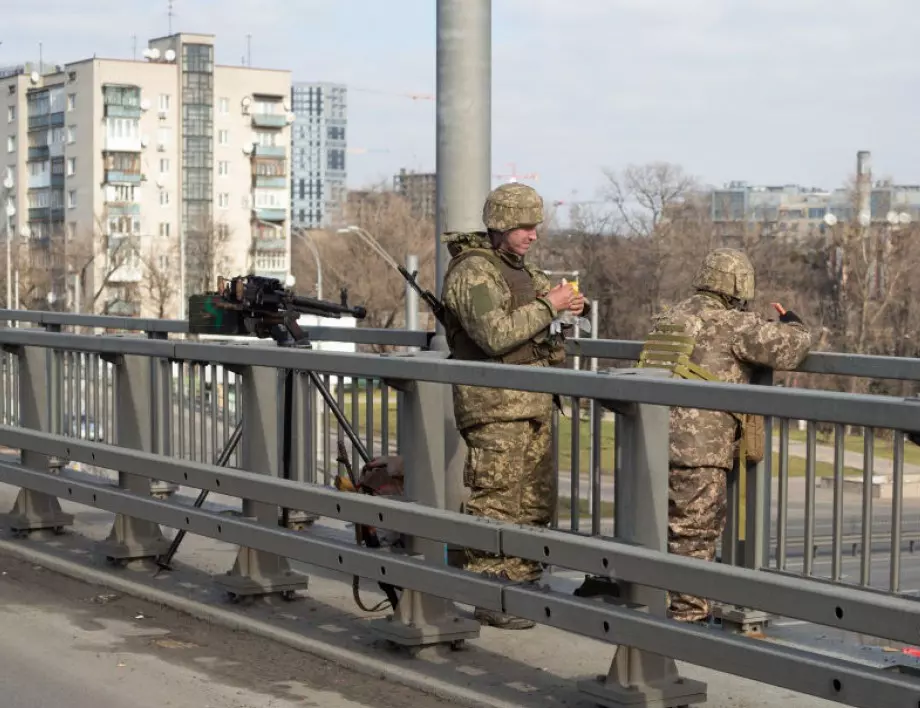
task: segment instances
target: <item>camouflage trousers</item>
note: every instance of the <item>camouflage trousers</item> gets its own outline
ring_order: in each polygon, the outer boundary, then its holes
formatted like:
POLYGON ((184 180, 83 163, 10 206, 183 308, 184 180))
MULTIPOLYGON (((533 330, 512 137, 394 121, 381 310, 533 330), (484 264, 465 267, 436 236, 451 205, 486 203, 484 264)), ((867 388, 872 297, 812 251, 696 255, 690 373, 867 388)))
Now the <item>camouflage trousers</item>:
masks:
MULTIPOLYGON (((471 491, 465 509, 468 514, 522 524, 546 526, 551 522, 557 498, 557 480, 551 452, 551 424, 548 418, 484 424, 460 431, 468 448, 464 473, 464 483, 471 491)), ((465 569, 475 572, 502 577, 517 582, 537 581, 542 575, 542 565, 538 562, 467 549, 465 569)))
MULTIPOLYGON (((669 503, 668 548, 670 553, 712 561, 715 557, 716 545, 725 527, 727 499, 726 480, 726 469, 706 467, 688 468, 671 467, 669 477, 669 503)), ((668 593, 670 616, 681 621, 695 621, 705 619, 712 609, 709 600, 684 594, 668 593)))

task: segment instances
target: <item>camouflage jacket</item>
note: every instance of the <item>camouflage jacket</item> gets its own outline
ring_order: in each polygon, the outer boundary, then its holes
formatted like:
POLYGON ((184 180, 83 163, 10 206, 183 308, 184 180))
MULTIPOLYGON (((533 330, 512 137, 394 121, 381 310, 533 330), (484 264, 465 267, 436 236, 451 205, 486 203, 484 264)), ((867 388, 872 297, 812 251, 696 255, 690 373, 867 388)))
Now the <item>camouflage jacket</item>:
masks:
MULTIPOLYGON (((726 383, 749 383, 755 367, 787 369, 796 367, 807 354, 811 343, 811 333, 805 325, 798 323, 782 323, 768 320, 759 314, 731 309, 718 297, 704 293, 696 293, 655 318, 655 330, 661 325, 681 325, 688 335, 695 338, 697 344, 690 359, 726 383)), ((680 467, 717 467, 731 470, 739 431, 737 420, 728 413, 684 408, 672 408, 670 420, 670 465, 680 467)))
MULTIPOLYGON (((504 276, 491 258, 470 256, 452 264, 445 277, 442 290, 442 300, 447 311, 449 340, 452 328, 460 328, 482 351, 486 360, 498 361, 500 357, 531 340, 547 342, 549 334, 549 325, 557 314, 550 303, 543 297, 551 288, 549 280, 544 273, 507 254, 499 254, 512 267, 523 268, 530 274, 537 298, 517 308, 512 308, 512 292, 504 276)), ((484 423, 546 417, 552 413, 552 398, 550 394, 459 385, 452 388, 457 427, 463 429, 484 423)), ((470 249, 492 250, 486 233, 448 234, 444 239, 454 260, 470 249)), ((550 363, 539 359, 527 365, 546 366, 550 363)))

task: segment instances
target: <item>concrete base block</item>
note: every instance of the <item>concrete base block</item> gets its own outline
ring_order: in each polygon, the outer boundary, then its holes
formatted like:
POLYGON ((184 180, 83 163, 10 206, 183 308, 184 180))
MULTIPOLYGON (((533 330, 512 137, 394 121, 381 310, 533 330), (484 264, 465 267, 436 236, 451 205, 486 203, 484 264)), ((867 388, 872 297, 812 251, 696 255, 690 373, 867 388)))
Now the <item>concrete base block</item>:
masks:
POLYGON ((74 519, 73 515, 64 513, 57 498, 43 493, 27 489, 20 489, 12 508, 8 513, 2 516, 2 523, 13 533, 17 535, 23 535, 32 531, 47 530, 52 530, 56 533, 61 533, 66 526, 72 526, 74 519))
POLYGON ((625 686, 610 682, 602 675, 592 680, 581 681, 577 684, 580 691, 591 698, 598 705, 607 708, 678 708, 707 702, 707 688, 705 683, 684 678, 678 678, 661 684, 634 686, 625 686))
POLYGON ((763 611, 731 605, 724 605, 714 604, 712 612, 713 618, 729 631, 745 634, 763 632, 769 624, 772 615, 763 611))
POLYGON ((457 649, 465 640, 479 638, 481 628, 478 621, 458 617, 453 603, 443 599, 409 590, 403 590, 396 613, 388 617, 372 621, 369 627, 381 638, 403 647, 416 648, 441 644, 449 644, 457 649))
POLYGON ((167 551, 170 543, 163 535, 159 526, 155 523, 121 514, 117 514, 111 531, 107 539, 98 544, 99 552, 105 556, 110 562, 125 562, 149 559, 155 559, 167 551))
POLYGON ((293 599, 297 590, 305 590, 308 586, 308 576, 291 570, 287 559, 273 554, 242 546, 239 551, 233 569, 225 575, 214 577, 215 583, 227 593, 231 600, 238 600, 243 598, 279 594, 286 599, 293 599))

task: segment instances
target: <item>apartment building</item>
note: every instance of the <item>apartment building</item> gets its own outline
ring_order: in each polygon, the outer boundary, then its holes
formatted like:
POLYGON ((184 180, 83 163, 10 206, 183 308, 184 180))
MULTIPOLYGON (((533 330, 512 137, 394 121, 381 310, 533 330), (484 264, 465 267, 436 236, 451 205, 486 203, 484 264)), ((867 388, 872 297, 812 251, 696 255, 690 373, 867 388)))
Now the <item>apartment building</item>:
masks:
POLYGON ((420 218, 435 219, 437 211, 436 192, 436 173, 416 173, 402 168, 399 173, 393 177, 394 191, 406 198, 410 205, 413 213, 420 218))
POLYGON ((290 111, 290 72, 215 65, 213 35, 179 34, 150 40, 142 60, 88 59, 63 65, 43 74, 24 67, 0 77, 0 101, 6 101, 4 122, 0 116, 0 150, 5 149, 8 201, 14 205, 13 234, 20 239, 20 284, 23 307, 45 298, 57 309, 128 315, 182 317, 187 296, 214 286, 217 276, 254 272, 284 279, 290 270, 290 181, 287 161, 293 115, 290 111))
POLYGON ((295 228, 314 229, 340 225, 346 200, 347 90, 344 85, 319 82, 296 82, 292 88, 292 107, 297 120, 292 132, 292 188, 291 192, 292 222, 295 228))

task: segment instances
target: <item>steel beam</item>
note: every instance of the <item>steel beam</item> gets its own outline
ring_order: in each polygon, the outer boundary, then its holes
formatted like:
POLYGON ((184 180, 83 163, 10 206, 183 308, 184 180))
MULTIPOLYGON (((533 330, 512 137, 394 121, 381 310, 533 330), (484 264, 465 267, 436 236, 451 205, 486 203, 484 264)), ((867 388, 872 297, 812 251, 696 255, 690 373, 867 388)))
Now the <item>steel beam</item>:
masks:
MULTIPOLYGON (((20 424, 24 427, 43 434, 53 429, 51 417, 53 397, 49 397, 49 370, 54 370, 52 359, 54 352, 32 347, 18 348, 20 424)), ((3 522, 14 535, 27 535, 32 532, 49 530, 58 533, 73 523, 73 516, 63 512, 57 498, 24 487, 19 492, 11 510, 3 518, 3 522)), ((56 459, 40 446, 32 448, 21 446, 21 461, 24 466, 47 475, 58 469, 56 459)))
MULTIPOLYGON (((154 449, 154 421, 152 416, 153 386, 151 374, 151 362, 148 358, 135 356, 120 357, 116 365, 115 394, 116 436, 118 446, 150 452, 154 449)), ((163 535, 158 525, 143 519, 117 514, 109 536, 99 544, 99 551, 112 563, 138 564, 144 568, 167 549, 169 544, 163 535)), ((132 466, 123 466, 118 473, 119 487, 134 494, 150 495, 150 479, 127 471, 132 466)))

